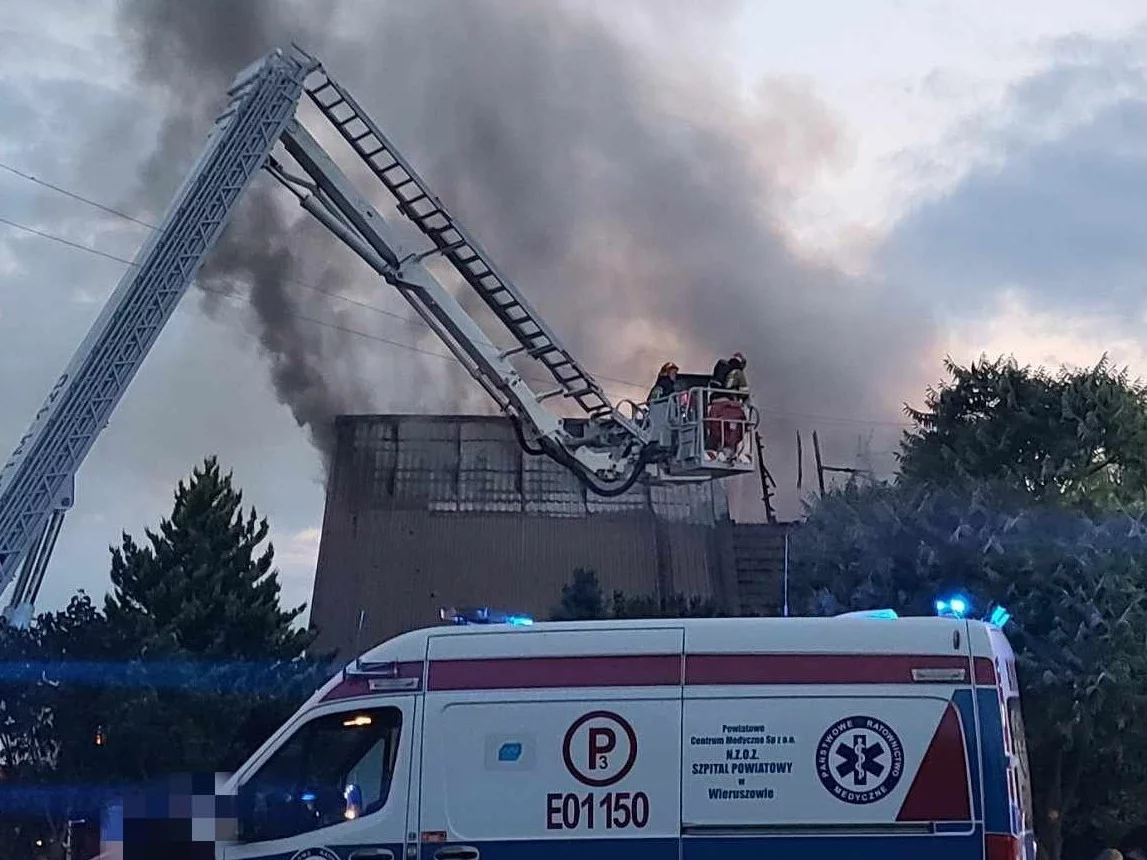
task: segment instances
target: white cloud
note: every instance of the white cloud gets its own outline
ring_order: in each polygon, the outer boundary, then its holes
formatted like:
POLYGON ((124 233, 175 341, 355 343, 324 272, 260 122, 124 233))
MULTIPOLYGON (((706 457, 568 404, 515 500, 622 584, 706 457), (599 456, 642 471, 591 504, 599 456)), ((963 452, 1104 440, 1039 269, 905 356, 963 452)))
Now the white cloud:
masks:
MULTIPOLYGON (((7 240, 9 236, 3 235, 0 239, 0 288, 8 278, 14 278, 21 273, 21 264, 18 256, 9 246, 7 240)), ((0 229, 11 230, 5 225, 0 225, 0 229)))
MULTIPOLYGON (((1036 300, 1015 290, 1008 290, 1000 295, 993 315, 985 320, 959 321, 948 329, 947 350, 957 362, 966 362, 985 354, 991 358, 1001 355, 1014 355, 1018 362, 1055 368, 1064 365, 1079 368, 1093 365, 1106 353, 1115 367, 1127 366, 1133 375, 1147 376, 1147 343, 1138 338, 1113 333, 1110 317, 1103 315, 1077 315, 1067 320, 1061 312, 1040 308, 1036 300)), ((1141 313, 1139 323, 1147 322, 1147 313, 1141 313)))
POLYGON ((272 536, 276 551, 276 558, 282 590, 281 606, 285 609, 307 604, 307 610, 298 622, 305 625, 309 617, 311 598, 318 556, 321 531, 319 526, 308 526, 292 532, 277 540, 272 536))
POLYGON ((1046 65, 1049 47, 1069 36, 1085 41, 1120 38, 1145 17, 1143 3, 1127 0, 1085 5, 1072 0, 970 0, 956 4, 939 0, 870 0, 864 3, 845 3, 838 0, 808 0, 799 4, 744 3, 736 35, 738 64, 743 76, 742 88, 748 95, 758 79, 797 75, 808 78, 850 142, 851 160, 828 163, 804 184, 804 193, 786 214, 798 239, 820 254, 831 253, 851 266, 861 254, 856 246, 865 239, 877 242, 917 195, 937 192, 955 183, 973 161, 986 155, 979 121, 985 112, 999 105, 1014 82, 1046 65), (975 128, 967 128, 968 117, 977 117, 975 128))
POLYGON ((317 563, 321 529, 317 526, 312 526, 297 531, 288 535, 286 541, 277 548, 277 557, 282 565, 294 567, 309 567, 312 573, 317 563))

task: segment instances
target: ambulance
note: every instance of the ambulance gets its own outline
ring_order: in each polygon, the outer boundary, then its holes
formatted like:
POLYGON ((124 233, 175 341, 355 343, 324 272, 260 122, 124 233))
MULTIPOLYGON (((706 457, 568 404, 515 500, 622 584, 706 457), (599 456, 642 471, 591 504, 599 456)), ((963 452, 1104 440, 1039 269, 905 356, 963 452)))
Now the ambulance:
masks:
POLYGON ((1013 652, 1001 630, 987 622, 948 617, 898 618, 878 614, 827 618, 742 618, 540 623, 510 616, 497 623, 461 623, 407 632, 368 651, 325 685, 232 776, 224 792, 234 796, 236 837, 216 849, 222 860, 811 860, 1030 860, 1035 857, 1028 766, 1013 652))

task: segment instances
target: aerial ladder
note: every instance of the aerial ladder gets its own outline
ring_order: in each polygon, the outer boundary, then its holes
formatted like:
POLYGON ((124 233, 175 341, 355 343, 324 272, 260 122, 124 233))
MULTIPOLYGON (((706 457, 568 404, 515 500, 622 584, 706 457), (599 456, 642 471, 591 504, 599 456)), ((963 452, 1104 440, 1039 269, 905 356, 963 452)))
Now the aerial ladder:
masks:
POLYGON ((259 170, 265 170, 295 196, 301 206, 353 251, 386 282, 396 288, 512 422, 522 445, 529 453, 548 456, 573 472, 589 491, 602 496, 620 496, 640 481, 657 485, 718 479, 754 471, 751 437, 758 418, 744 391, 735 396, 744 404, 738 416, 715 421, 706 413, 711 399, 735 395, 714 389, 707 376, 680 377, 675 392, 648 403, 612 402, 592 375, 570 354, 505 273, 451 213, 349 93, 311 56, 295 45, 269 53, 236 76, 204 148, 157 229, 148 238, 0 473, 0 594, 15 580, 4 615, 15 626, 28 623, 65 515, 73 503, 76 472, 229 219, 241 195, 259 170), (295 115, 304 98, 309 99, 393 198, 397 211, 429 240, 422 248, 408 248, 295 115), (510 336, 510 346, 500 348, 426 265, 435 257, 447 260, 510 336), (515 361, 552 380, 552 387, 536 393, 515 361), (558 417, 550 402, 572 404, 576 417, 558 417))

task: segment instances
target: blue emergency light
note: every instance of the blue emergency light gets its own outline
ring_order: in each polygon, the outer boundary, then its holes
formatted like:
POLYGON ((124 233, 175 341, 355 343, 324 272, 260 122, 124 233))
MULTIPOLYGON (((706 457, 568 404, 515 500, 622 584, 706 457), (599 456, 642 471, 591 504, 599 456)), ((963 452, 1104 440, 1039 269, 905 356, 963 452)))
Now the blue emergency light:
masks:
MULTIPOLYGON (((971 607, 971 599, 962 594, 956 594, 946 599, 937 599, 934 604, 937 616, 959 619, 968 618, 971 607)), ((1005 627, 1012 617, 1011 612, 999 604, 991 603, 988 612, 981 620, 990 625, 999 628, 1005 627)))
POLYGON ((1011 618, 1011 614, 1007 609, 999 605, 995 605, 992 609, 987 619, 988 623, 998 628, 1003 628, 1011 618))
POLYGON ((852 611, 843 613, 834 617, 842 618, 855 617, 859 617, 890 620, 899 618, 898 614, 894 609, 888 608, 852 611))
POLYGON ((967 597, 958 594, 946 599, 939 599, 935 601, 935 609, 938 616, 943 617, 949 617, 959 619, 965 618, 970 607, 970 601, 967 597))
POLYGON ((889 607, 884 609, 878 609, 869 611, 864 613, 866 617, 881 619, 898 619, 899 617, 897 612, 889 607))
POLYGON ((533 618, 523 614, 508 613, 486 607, 459 610, 451 608, 440 610, 440 619, 458 625, 481 624, 506 624, 516 626, 528 626, 534 623, 533 618))

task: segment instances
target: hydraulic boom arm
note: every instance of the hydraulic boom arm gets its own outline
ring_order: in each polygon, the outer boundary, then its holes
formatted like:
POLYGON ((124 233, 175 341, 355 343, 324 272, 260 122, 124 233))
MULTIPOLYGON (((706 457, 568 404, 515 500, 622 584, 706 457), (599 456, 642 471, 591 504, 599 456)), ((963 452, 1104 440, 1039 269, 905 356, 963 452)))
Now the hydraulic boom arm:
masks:
POLYGON ((455 219, 355 101, 313 58, 297 48, 274 51, 238 75, 229 92, 230 102, 217 119, 206 146, 158 230, 149 238, 0 475, 0 592, 19 574, 6 615, 18 624, 28 619, 66 510, 71 506, 75 473, 203 261, 224 228, 238 198, 260 167, 293 193, 303 207, 400 292, 509 417, 528 451, 547 454, 574 472, 589 489, 604 496, 624 493, 639 479, 662 481, 706 480, 752 471, 752 461, 704 459, 704 399, 676 399, 624 416, 478 244, 455 219), (399 211, 431 241, 426 249, 405 249, 387 223, 295 116, 304 92, 394 198, 399 211), (447 260, 484 302, 514 341, 509 349, 499 348, 424 264, 433 255, 447 260), (510 359, 526 360, 555 381, 553 389, 536 394, 510 359), (561 419, 545 403, 559 397, 580 407, 580 419, 561 419))
POLYGON ((205 147, 162 222, 141 249, 0 474, 0 593, 20 573, 5 616, 17 623, 27 621, 65 512, 71 506, 74 476, 208 252, 222 232, 235 203, 265 159, 298 104, 307 67, 276 54, 252 65, 238 76, 229 92, 229 103, 217 119, 205 147))

